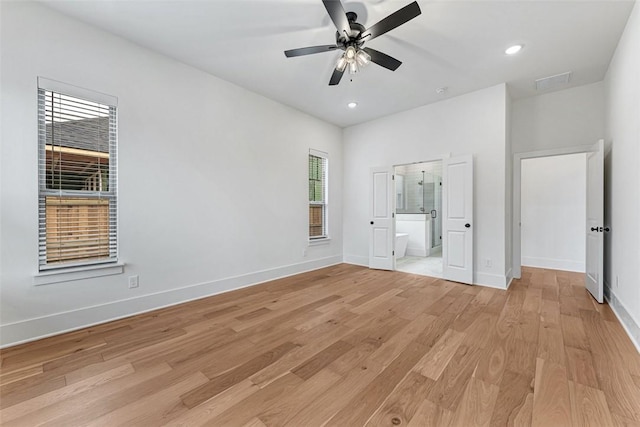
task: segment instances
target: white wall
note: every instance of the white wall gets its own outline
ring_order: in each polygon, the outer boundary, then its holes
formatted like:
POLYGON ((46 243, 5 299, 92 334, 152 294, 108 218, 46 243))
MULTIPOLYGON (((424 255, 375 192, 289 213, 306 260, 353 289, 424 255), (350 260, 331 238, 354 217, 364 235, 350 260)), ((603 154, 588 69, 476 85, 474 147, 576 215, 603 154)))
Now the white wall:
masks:
POLYGON ((602 82, 591 84, 512 101, 511 110, 511 147, 513 153, 519 153, 595 144, 604 134, 604 86, 602 82))
POLYGON ((611 63, 605 79, 606 96, 606 141, 609 145, 605 160, 605 222, 612 230, 605 235, 605 293, 619 316, 635 340, 637 346, 640 351, 640 229, 638 222, 640 213, 640 5, 636 2, 611 63))
POLYGON ((0 317, 2 345, 29 339, 298 272, 342 261, 342 169, 341 129, 57 13, 35 3, 1 2, 1 81, 2 98, 1 139, 1 306, 0 317), (125 274, 34 287, 32 278, 37 271, 37 75, 119 97, 119 223, 120 259, 126 263, 125 274), (308 224, 307 156, 309 147, 330 153, 330 182, 329 217, 331 243, 307 248, 308 224), (127 286, 127 275, 140 275, 140 287, 130 291, 127 286))
POLYGON ((433 159, 446 153, 455 155, 474 154, 474 283, 505 287, 505 168, 506 90, 505 85, 499 85, 472 93, 344 129, 344 261, 364 265, 368 265, 369 223, 369 172, 372 167, 397 165, 433 159), (491 260, 491 268, 486 263, 487 259, 491 260))
POLYGON ((521 231, 522 265, 536 267, 581 272, 585 272, 586 188, 586 154, 573 154, 569 155, 524 159, 521 166, 521 231))

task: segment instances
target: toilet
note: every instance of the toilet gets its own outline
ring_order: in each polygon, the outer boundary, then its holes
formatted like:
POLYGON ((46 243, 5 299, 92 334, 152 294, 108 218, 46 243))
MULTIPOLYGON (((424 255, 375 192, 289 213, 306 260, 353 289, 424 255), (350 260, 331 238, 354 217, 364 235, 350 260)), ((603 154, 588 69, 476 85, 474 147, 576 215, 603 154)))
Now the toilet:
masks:
POLYGON ((396 233, 395 252, 396 259, 404 257, 406 253, 406 250, 409 238, 409 233, 396 233))

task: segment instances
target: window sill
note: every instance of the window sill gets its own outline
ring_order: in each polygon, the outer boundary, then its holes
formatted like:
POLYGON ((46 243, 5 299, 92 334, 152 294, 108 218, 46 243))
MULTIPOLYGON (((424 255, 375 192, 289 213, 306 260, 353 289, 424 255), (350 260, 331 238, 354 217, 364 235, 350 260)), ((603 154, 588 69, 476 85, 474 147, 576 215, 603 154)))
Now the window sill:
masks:
POLYGON ((124 271, 124 263, 116 263, 112 264, 105 264, 88 266, 64 268, 57 270, 46 271, 35 274, 33 278, 33 284, 36 286, 78 280, 93 278, 111 275, 122 274, 124 271))
POLYGON ((331 238, 329 237, 323 237, 325 238, 321 238, 310 240, 308 242, 308 246, 315 246, 329 244, 331 240, 331 238))

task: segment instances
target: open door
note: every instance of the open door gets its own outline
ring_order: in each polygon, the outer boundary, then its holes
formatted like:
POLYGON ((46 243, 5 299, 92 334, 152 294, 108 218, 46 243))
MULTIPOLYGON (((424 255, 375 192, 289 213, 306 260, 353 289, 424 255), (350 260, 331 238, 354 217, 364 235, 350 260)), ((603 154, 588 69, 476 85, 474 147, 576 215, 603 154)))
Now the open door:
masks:
POLYGON ((449 280, 473 285, 473 160, 471 155, 462 157, 443 159, 442 230, 443 278, 449 280))
POLYGON ((372 168, 370 176, 370 231, 369 254, 369 267, 375 269, 394 270, 394 245, 395 237, 393 215, 393 208, 392 204, 394 191, 393 182, 393 173, 391 168, 372 168))
POLYGON ((594 147, 594 151, 587 154, 587 169, 586 220, 587 231, 586 244, 586 271, 585 284, 587 289, 599 303, 603 303, 603 253, 604 241, 603 234, 605 230, 604 223, 604 141, 600 140, 594 147))

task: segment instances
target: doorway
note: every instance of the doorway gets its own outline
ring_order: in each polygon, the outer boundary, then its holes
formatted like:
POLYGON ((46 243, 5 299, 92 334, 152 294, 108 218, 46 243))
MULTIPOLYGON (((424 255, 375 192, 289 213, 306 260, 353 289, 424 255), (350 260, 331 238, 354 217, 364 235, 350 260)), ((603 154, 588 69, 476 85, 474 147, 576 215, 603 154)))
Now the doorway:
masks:
POLYGON ((442 246, 442 160, 398 165, 394 167, 395 227, 396 238, 395 245, 395 262, 396 270, 404 272, 440 278, 443 276, 442 246))
POLYGON ((523 159, 521 166, 521 262, 523 266, 585 273, 586 215, 586 153, 571 154, 523 159))
MULTIPOLYGON (((525 187, 523 180, 523 166, 528 159, 541 158, 547 158, 563 156, 565 160, 570 158, 565 155, 583 154, 577 158, 584 162, 582 172, 578 172, 586 185, 585 196, 580 202, 584 208, 580 210, 584 220, 573 215, 574 221, 579 223, 583 231, 577 235, 585 237, 584 252, 580 251, 583 255, 584 265, 573 270, 585 271, 585 286, 599 303, 603 303, 603 233, 608 232, 609 228, 604 225, 604 141, 600 140, 592 146, 575 147, 518 154, 514 155, 513 182, 513 240, 512 253, 513 277, 517 279, 521 278, 521 266, 527 263, 524 252, 525 248, 522 241, 526 225, 522 222, 525 218, 522 211, 522 200, 525 187)), ((570 269, 565 267, 549 265, 545 268, 570 269)), ((563 163, 562 168, 567 166, 563 163)))

